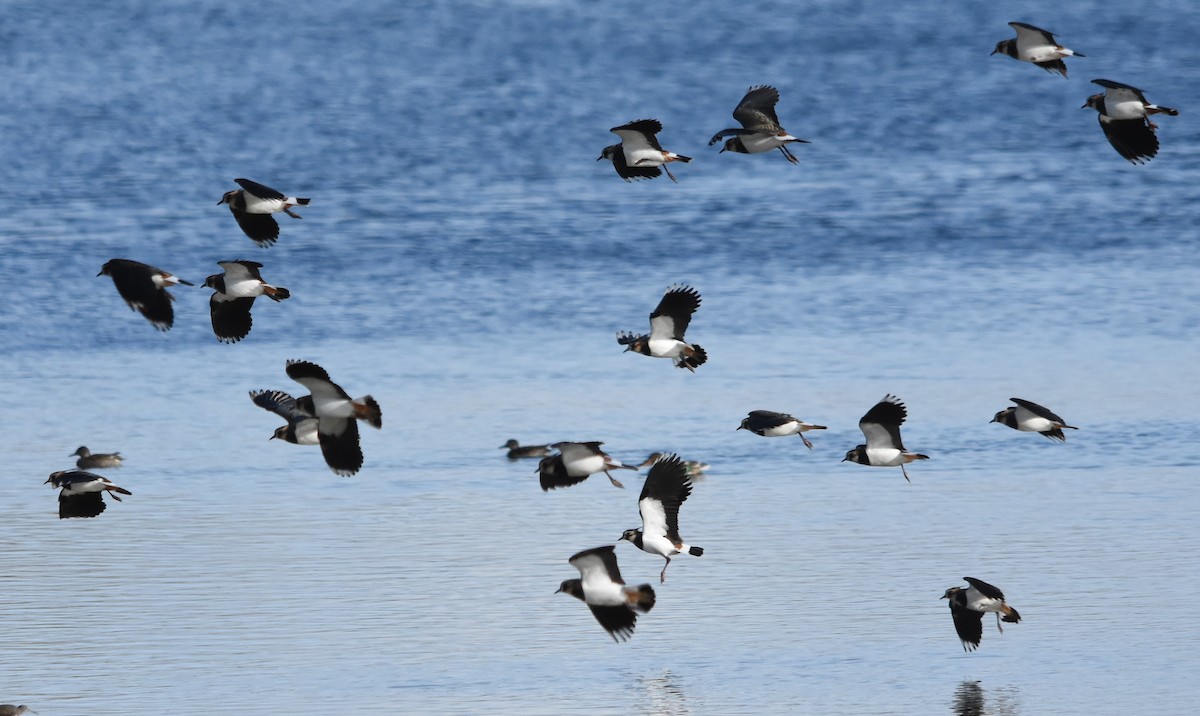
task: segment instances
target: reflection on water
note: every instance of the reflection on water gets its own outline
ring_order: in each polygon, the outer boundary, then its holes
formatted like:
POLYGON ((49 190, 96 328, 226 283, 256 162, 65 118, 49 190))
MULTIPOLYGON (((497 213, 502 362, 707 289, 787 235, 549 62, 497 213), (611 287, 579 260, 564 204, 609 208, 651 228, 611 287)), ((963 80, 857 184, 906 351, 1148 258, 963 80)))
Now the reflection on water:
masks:
POLYGON ((637 685, 641 692, 639 713, 648 714, 655 716, 684 716, 692 713, 678 679, 668 668, 655 675, 640 674, 636 678, 637 685))
POLYGON ((1017 706, 1017 689, 1013 687, 998 687, 991 690, 990 699, 979 681, 969 680, 961 682, 955 692, 952 711, 955 716, 1016 716, 1019 712, 1017 706))

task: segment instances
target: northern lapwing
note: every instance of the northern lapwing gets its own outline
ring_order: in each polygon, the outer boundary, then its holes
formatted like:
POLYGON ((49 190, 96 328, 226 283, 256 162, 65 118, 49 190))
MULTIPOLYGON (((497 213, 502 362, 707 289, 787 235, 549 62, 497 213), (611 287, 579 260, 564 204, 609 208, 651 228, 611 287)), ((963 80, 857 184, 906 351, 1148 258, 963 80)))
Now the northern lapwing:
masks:
POLYGON ((204 285, 215 290, 210 299, 210 315, 214 333, 221 342, 234 343, 243 339, 252 329, 251 308, 256 297, 265 295, 277 303, 291 296, 288 288, 272 286, 263 280, 260 273, 263 264, 253 261, 237 260, 217 262, 223 269, 223 273, 211 275, 206 278, 204 285))
POLYGON ((992 54, 1003 54, 1017 60, 1032 63, 1051 73, 1057 73, 1066 79, 1068 71, 1062 58, 1071 57, 1087 57, 1065 47, 1058 43, 1053 33, 1023 22, 1008 22, 1009 26, 1017 32, 1017 38, 1002 40, 996 44, 992 54))
POLYGON ((709 147, 727 136, 731 136, 719 152, 729 151, 750 154, 767 152, 778 148, 790 163, 797 165, 799 161, 787 148, 787 144, 797 142, 809 144, 808 140, 796 138, 783 129, 776 115, 775 106, 779 99, 778 89, 770 86, 758 86, 750 88, 733 112, 733 117, 742 124, 742 128, 726 128, 715 134, 709 142, 709 147))
POLYGON ((55 488, 61 488, 59 495, 59 519, 72 518, 87 518, 96 517, 107 508, 102 496, 107 491, 116 501, 121 501, 120 495, 132 495, 130 491, 114 484, 106 478, 86 471, 74 470, 70 471, 58 471, 51 474, 44 484, 50 484, 55 488))
POLYGON ((563 581, 556 593, 566 593, 586 603, 596 619, 615 641, 623 641, 632 636, 636 624, 638 612, 647 613, 654 607, 656 596, 650 583, 634 587, 626 586, 620 574, 613 544, 579 552, 569 559, 570 564, 579 570, 582 578, 563 581))
POLYGON ((1140 89, 1106 79, 1095 79, 1091 81, 1105 88, 1105 92, 1090 96, 1081 108, 1094 108, 1098 113, 1098 121, 1108 141, 1119 154, 1132 163, 1141 164, 1155 157, 1160 146, 1156 134, 1157 125, 1148 118, 1154 114, 1161 113, 1170 116, 1178 116, 1178 110, 1149 103, 1140 89))
POLYGON ((1020 431, 1037 432, 1053 440, 1065 442, 1065 436, 1061 429, 1078 429, 1077 427, 1068 425, 1062 418, 1048 409, 1036 403, 1018 398, 1009 398, 1017 405, 1008 407, 996 413, 991 422, 999 423, 1020 431))
POLYGON ((610 159, 619 176, 627 182, 639 178, 653 178, 660 175, 659 166, 673 182, 677 181, 670 171, 667 165, 673 162, 689 163, 692 158, 662 149, 655 135, 662 131, 662 125, 657 119, 642 119, 609 129, 621 138, 621 143, 605 147, 597 160, 610 159))
POLYGON ((70 456, 78 456, 76 463, 77 468, 84 470, 95 468, 116 468, 122 465, 123 459, 119 453, 91 453, 89 449, 85 446, 81 446, 70 456))
POLYGON ((538 470, 540 484, 543 491, 575 485, 597 472, 603 472, 614 486, 624 488, 623 484, 612 476, 608 470, 621 469, 637 470, 632 466, 623 464, 610 456, 600 449, 602 442, 593 441, 589 442, 559 442, 548 446, 558 451, 558 454, 543 458, 539 463, 538 470))
POLYGON ((811 424, 798 419, 788 414, 765 410, 756 410, 750 412, 747 417, 742 420, 737 430, 745 429, 755 434, 766 437, 778 437, 794 435, 799 435, 807 448, 812 449, 813 445, 809 439, 803 435, 804 432, 814 430, 826 430, 826 426, 811 424))
POLYGON ((119 293, 132 310, 137 310, 156 328, 161 331, 167 331, 172 327, 174 318, 172 304, 175 297, 166 291, 166 287, 178 284, 192 286, 192 283, 181 279, 165 271, 141 262, 125 259, 112 259, 105 263, 97 276, 104 275, 110 276, 119 293))
POLYGON ((277 241, 279 233, 279 226, 271 214, 281 212, 297 219, 303 218, 291 211, 293 206, 306 206, 310 204, 310 198, 290 197, 272 188, 244 178, 238 178, 233 181, 240 185, 242 189, 227 191, 217 205, 227 204, 240 227, 246 235, 261 247, 269 247, 277 241))
MULTIPOLYGON (((681 460, 690 477, 701 477, 711 466, 710 464, 695 460, 681 460)), ((660 452, 653 452, 648 455, 645 461, 636 466, 639 470, 644 467, 650 466, 664 457, 664 453, 660 452)))
POLYGON ((905 468, 905 464, 917 460, 930 459, 927 455, 907 452, 901 442, 900 427, 906 420, 907 412, 905 405, 895 396, 888 394, 859 420, 859 426, 866 439, 866 443, 849 450, 843 460, 871 466, 900 466, 906 480, 911 482, 905 468))
POLYGON ((305 445, 320 445, 318 434, 318 420, 313 411, 311 396, 306 396, 303 406, 288 393, 277 390, 259 390, 248 393, 256 405, 285 419, 288 423, 277 428, 270 439, 280 439, 292 444, 305 445))
POLYGON ((692 485, 686 464, 675 455, 666 455, 654 462, 646 478, 638 503, 639 512, 642 519, 642 529, 627 529, 620 538, 630 542, 643 551, 663 557, 666 561, 660 575, 660 584, 665 582, 665 573, 672 556, 682 553, 700 557, 704 552, 703 548, 687 545, 679 533, 678 515, 681 504, 691 495, 692 485))
POLYGON ((1003 592, 995 586, 971 577, 963 577, 969 586, 965 588, 959 587, 952 587, 946 590, 942 598, 948 600, 955 628, 965 651, 973 651, 979 646, 982 636, 982 619, 985 612, 995 612, 998 630, 1002 633, 1001 621, 1015 623, 1020 622, 1020 615, 1016 610, 1006 604, 1003 592))
POLYGON ((541 458, 551 455, 553 451, 549 445, 527 445, 523 446, 515 439, 510 439, 498 449, 507 449, 507 459, 514 460, 529 458, 541 458))
POLYGON ((675 367, 687 369, 692 372, 707 361, 707 354, 701 346, 687 343, 684 336, 692 316, 701 304, 701 296, 694 288, 687 286, 670 286, 650 316, 650 334, 641 335, 623 331, 617 333, 617 343, 626 346, 626 350, 654 357, 673 359, 675 367))
POLYGON ((308 389, 312 394, 297 399, 296 404, 303 410, 317 416, 318 439, 324 458, 333 472, 341 476, 351 476, 361 468, 363 461, 357 421, 361 419, 377 429, 381 428, 382 422, 380 405, 369 395, 354 400, 338 385, 332 382, 327 372, 321 367, 311 362, 299 360, 288 360, 286 367, 287 375, 308 389))

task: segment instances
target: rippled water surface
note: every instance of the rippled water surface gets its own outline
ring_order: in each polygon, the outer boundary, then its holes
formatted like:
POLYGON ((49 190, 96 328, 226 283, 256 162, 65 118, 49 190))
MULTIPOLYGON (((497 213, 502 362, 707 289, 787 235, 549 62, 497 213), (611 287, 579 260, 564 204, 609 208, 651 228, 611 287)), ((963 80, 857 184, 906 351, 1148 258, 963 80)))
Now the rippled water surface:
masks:
MULTIPOLYGON (((1197 114, 1200 8, 1190 2, 952 5, 918 2, 715 3, 387 2, 240 7, 215 2, 0 4, 0 133, 7 148, 0 258, 4 436, 0 702, 27 703, 42 714, 362 713, 881 714, 1190 714, 1197 698, 1193 595, 1199 588, 1197 461, 1197 114), (550 494, 539 491, 532 461, 509 463, 497 447, 512 436, 526 442, 597 440, 626 463, 662 449, 713 464, 682 510, 683 535, 706 555, 677 558, 632 641, 614 645, 580 603, 552 592, 575 572, 565 559, 637 525, 637 475, 616 491, 602 477, 550 494), (209 328, 206 289, 177 287, 175 329, 157 334, 95 272, 113 256, 151 262, 198 284, 225 259, 254 259, 293 299, 255 307, 254 331, 239 345, 218 345, 209 328), (362 429, 366 466, 353 478, 334 477, 316 450, 267 441, 279 421, 247 400, 249 389, 303 390, 282 372, 286 358, 318 361, 352 395, 372 393, 383 407, 384 430, 362 429), (1096 76, 1131 83, 1182 114, 1160 119, 1161 155, 1134 168, 1110 149, 1085 102, 1096 76), (695 375, 620 350, 612 333, 638 329, 672 282, 692 283, 705 298, 688 331, 711 358, 695 375), (795 168, 778 156, 723 155, 705 145, 751 84, 777 85, 782 124, 806 140, 795 168), (80 444, 128 458, 110 477, 134 493, 93 520, 58 520, 46 477, 80 444), (666 179, 625 185, 598 156, 612 127, 644 116, 663 120, 662 144, 696 159, 666 179), (217 200, 242 175, 314 200, 267 251, 249 243, 217 200), (861 439, 856 420, 889 391, 908 403, 905 445, 933 458, 900 473, 838 462, 861 439), (998 584, 1024 617, 1000 635, 989 616, 979 651, 962 652, 941 594, 966 574, 998 584), (1013 19, 1048 27, 1078 52, 1069 81, 988 53, 1013 19), (1063 445, 987 423, 1012 395, 1045 403, 1079 427, 1063 445), (749 409, 781 410, 830 427, 803 444, 733 430, 749 409)), ((627 582, 653 581, 662 562, 623 543, 616 550, 627 582)))

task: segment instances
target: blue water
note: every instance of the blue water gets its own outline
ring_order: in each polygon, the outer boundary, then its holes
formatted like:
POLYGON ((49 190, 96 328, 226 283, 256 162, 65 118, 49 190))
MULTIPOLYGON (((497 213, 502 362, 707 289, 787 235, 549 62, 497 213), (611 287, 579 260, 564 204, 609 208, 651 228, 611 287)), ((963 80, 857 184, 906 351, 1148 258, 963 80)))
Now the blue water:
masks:
MULTIPOLYGON (((0 135, 7 146, 0 252, 4 441, 0 702, 26 703, 42 714, 360 713, 915 714, 1188 714, 1197 696, 1193 595, 1200 588, 1197 471, 1197 171, 1200 7, 1188 2, 952 5, 922 1, 742 5, 715 2, 315 3, 240 7, 219 3, 0 4, 0 135), (637 476, 621 492, 601 478, 543 495, 529 462, 509 463, 497 447, 512 436, 524 442, 598 440, 627 463, 664 449, 714 465, 682 510, 682 533, 706 555, 676 559, 631 641, 613 645, 581 603, 552 591, 575 572, 565 559, 637 525, 637 476), (334 477, 315 450, 266 441, 279 421, 247 400, 249 389, 302 390, 282 372, 289 357, 318 361, 353 395, 372 393, 384 408, 384 430, 362 429, 366 467, 354 478, 334 477), (255 307, 254 331, 239 345, 218 345, 209 327, 206 289, 176 287, 176 326, 163 335, 126 307, 98 268, 114 256, 146 261, 200 284, 225 259, 252 259, 294 298, 255 307), (1110 148, 1085 102, 1094 76, 1130 83, 1182 114, 1159 119, 1160 156, 1135 168, 1110 148), (675 281, 693 284, 705 297, 688 333, 711 357, 694 375, 620 350, 613 332, 640 329, 664 289, 675 281), (724 155, 705 145, 752 84, 778 86, 782 125, 805 140, 794 168, 777 155, 724 155), (135 493, 94 520, 58 520, 46 479, 80 443, 128 458, 107 476, 135 493), (606 129, 645 116, 662 120, 664 147, 696 158, 666 178, 626 185, 596 156, 615 139, 606 129), (888 391, 907 402, 906 446, 932 456, 909 473, 838 463, 861 438, 856 420, 888 391), (251 244, 217 201, 242 175, 313 200, 266 251, 251 244), (998 584, 1025 618, 999 635, 988 617, 980 651, 963 654, 940 594, 966 574, 998 584), (989 53, 1014 19, 1047 27, 1078 52, 1067 80, 989 53), (1081 428, 1063 445, 987 423, 1012 395, 1043 402, 1081 428), (809 452, 798 440, 766 440, 733 429, 750 409, 782 410, 827 426, 809 452)), ((660 561, 618 544, 627 582, 654 581, 660 561)))

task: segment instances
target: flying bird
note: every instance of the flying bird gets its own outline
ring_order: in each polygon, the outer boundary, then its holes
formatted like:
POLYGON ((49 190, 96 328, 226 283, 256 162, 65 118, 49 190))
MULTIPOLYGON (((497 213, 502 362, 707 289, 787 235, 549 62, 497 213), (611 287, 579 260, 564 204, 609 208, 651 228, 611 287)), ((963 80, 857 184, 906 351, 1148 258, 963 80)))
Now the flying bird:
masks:
POLYGON ((1009 26, 1017 32, 1017 38, 1003 40, 997 43, 991 55, 1003 54, 1017 60, 1032 63, 1051 73, 1057 73, 1066 79, 1068 71, 1062 58, 1071 57, 1087 57, 1059 44, 1052 33, 1022 22, 1008 22, 1009 26))
POLYGON ((1094 108, 1098 113, 1098 121, 1108 141, 1119 154, 1132 163, 1141 164, 1155 157, 1160 146, 1156 134, 1157 125, 1148 118, 1154 114, 1161 113, 1170 116, 1178 116, 1178 110, 1149 103, 1140 89, 1106 79, 1096 79, 1091 81, 1105 88, 1105 92, 1089 96, 1082 108, 1094 108))
POLYGON ((519 442, 515 439, 510 439, 498 449, 507 449, 507 458, 510 460, 516 460, 526 458, 541 458, 550 455, 553 451, 549 445, 531 445, 521 446, 519 442))
POLYGON ((621 469, 637 470, 632 466, 623 464, 610 456, 600 449, 602 442, 593 441, 589 442, 559 442, 548 446, 559 451, 558 454, 543 458, 539 463, 538 470, 540 485, 544 491, 578 484, 594 473, 603 472, 614 486, 624 488, 623 484, 612 476, 608 470, 621 469))
POLYGON ((679 532, 678 515, 681 504, 691 495, 692 485, 687 467, 676 455, 667 455, 658 459, 650 469, 638 502, 639 512, 642 519, 642 529, 627 529, 620 538, 630 542, 643 551, 663 557, 666 561, 660 575, 660 584, 665 582, 665 573, 672 556, 682 553, 700 557, 704 552, 703 548, 686 545, 679 532))
POLYGON ((1068 425, 1062 418, 1048 409, 1036 403, 1018 398, 1010 398, 1017 405, 1008 407, 996 413, 991 422, 999 423, 1020 431, 1037 432, 1053 440, 1065 442, 1065 436, 1061 429, 1078 429, 1077 427, 1068 425))
POLYGON ((156 328, 161 331, 167 331, 172 327, 174 318, 172 304, 175 297, 166 291, 166 287, 178 284, 192 286, 192 283, 181 279, 161 269, 136 261, 125 259, 112 259, 105 263, 97 276, 106 275, 111 277, 119 293, 132 310, 137 310, 156 328))
POLYGON ((802 434, 807 431, 827 429, 826 426, 810 424, 785 413, 765 410, 756 410, 750 412, 746 418, 742 420, 737 430, 745 429, 755 434, 766 437, 778 437, 794 435, 799 435, 807 448, 812 449, 814 444, 802 434))
POLYGON ((277 303, 291 296, 287 288, 271 286, 263 280, 260 273, 263 264, 251 261, 218 261, 224 273, 209 275, 203 285, 215 290, 210 299, 210 315, 214 333, 221 342, 230 343, 238 342, 248 334, 252 326, 251 308, 256 297, 265 295, 277 303))
POLYGON ((281 212, 297 219, 303 218, 290 210, 295 206, 306 206, 310 204, 310 198, 289 197, 274 189, 245 178, 238 178, 233 180, 243 188, 236 190, 232 190, 224 194, 218 204, 227 204, 239 226, 248 237, 261 247, 266 248, 275 243, 279 234, 279 226, 271 214, 281 212))
POLYGON ((318 420, 313 411, 311 396, 306 396, 302 407, 298 401, 286 392, 275 390, 257 390, 249 393, 252 400, 257 406, 274 413, 286 420, 287 424, 277 428, 270 439, 280 439, 293 444, 304 445, 320 445, 318 434, 318 420))
POLYGON ((586 603, 601 626, 617 641, 623 641, 632 636, 636 624, 638 612, 647 613, 654 607, 656 596, 650 583, 634 587, 626 586, 620 575, 613 544, 579 552, 570 558, 569 562, 580 571, 581 578, 562 581, 556 593, 566 593, 586 603))
POLYGON ((626 352, 631 351, 654 357, 671 358, 675 366, 692 372, 707 361, 707 354, 701 346, 685 342, 684 336, 692 316, 701 304, 701 296, 695 289, 688 286, 670 286, 650 316, 650 334, 641 335, 623 331, 617 333, 617 343, 627 346, 626 352))
POLYGON ((286 367, 287 375, 308 389, 312 394, 296 399, 296 404, 303 410, 317 417, 318 439, 324 458, 333 472, 341 476, 351 476, 361 468, 363 460, 357 423, 360 419, 378 429, 382 426, 380 405, 369 395, 354 400, 337 384, 332 382, 327 372, 321 367, 311 362, 299 360, 288 360, 286 367))
POLYGON ((866 439, 866 443, 849 450, 843 460, 871 466, 900 466, 906 480, 911 482, 905 468, 905 464, 917 460, 930 459, 925 455, 906 451, 900 438, 900 426, 906 421, 907 411, 903 403, 895 396, 888 394, 859 420, 859 426, 866 439))
POLYGON ((733 112, 733 117, 742 124, 742 128, 726 128, 715 134, 709 142, 709 147, 727 136, 733 136, 725 142, 721 152, 729 151, 748 154, 768 152, 773 149, 779 149, 790 163, 798 164, 799 160, 788 150, 786 145, 793 142, 808 143, 808 140, 796 138, 783 129, 776 115, 775 106, 779 99, 778 90, 770 86, 757 86, 750 88, 733 112))
POLYGON ((89 449, 85 446, 81 446, 70 456, 78 456, 76 464, 79 469, 84 470, 95 468, 116 468, 122 465, 123 459, 119 453, 91 453, 89 449))
POLYGON ((660 165, 671 180, 676 182, 667 165, 672 162, 690 163, 691 158, 662 149, 655 135, 663 130, 661 123, 655 119, 642 119, 609 129, 623 140, 618 144, 605 147, 597 160, 610 159, 619 176, 628 182, 635 179, 656 177, 660 175, 660 165))
POLYGON ((984 612, 995 612, 998 629, 1003 632, 1001 621, 1015 623, 1020 622, 1020 615, 1016 610, 1006 604, 1003 592, 995 586, 971 577, 963 577, 969 586, 965 588, 959 587, 952 587, 946 590, 942 598, 949 600, 949 606, 956 631, 963 644, 964 651, 973 651, 979 646, 982 636, 982 620, 984 612))
POLYGON ((89 472, 74 470, 53 472, 43 484, 50 484, 55 488, 61 488, 59 495, 59 519, 72 518, 94 518, 107 509, 102 496, 107 491, 116 501, 121 501, 120 495, 132 495, 130 491, 114 484, 106 478, 89 472))

